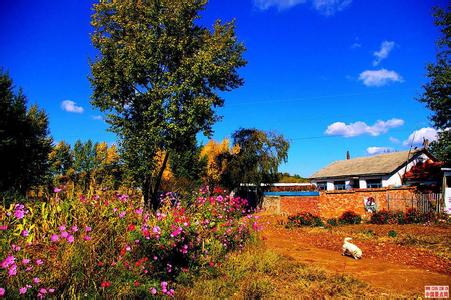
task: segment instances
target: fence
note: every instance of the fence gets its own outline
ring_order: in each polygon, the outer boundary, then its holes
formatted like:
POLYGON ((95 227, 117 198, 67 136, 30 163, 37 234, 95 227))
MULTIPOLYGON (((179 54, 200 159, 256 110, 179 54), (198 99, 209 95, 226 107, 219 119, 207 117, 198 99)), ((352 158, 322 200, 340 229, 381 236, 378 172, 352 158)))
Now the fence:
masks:
POLYGON ((393 211, 404 211, 410 208, 414 208, 423 213, 428 213, 430 212, 439 213, 443 212, 444 207, 443 198, 441 193, 417 193, 409 195, 392 195, 387 191, 387 204, 388 210, 393 211))

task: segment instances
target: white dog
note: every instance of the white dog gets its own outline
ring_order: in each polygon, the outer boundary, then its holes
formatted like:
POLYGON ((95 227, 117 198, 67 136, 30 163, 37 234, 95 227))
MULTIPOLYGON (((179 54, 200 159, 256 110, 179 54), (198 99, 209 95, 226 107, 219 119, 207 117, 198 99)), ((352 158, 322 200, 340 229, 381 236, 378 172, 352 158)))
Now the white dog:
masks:
POLYGON ((349 255, 353 257, 355 259, 361 259, 362 257, 362 251, 359 247, 354 244, 349 242, 352 238, 348 237, 344 239, 344 243, 342 248, 343 250, 342 256, 343 255, 349 255))

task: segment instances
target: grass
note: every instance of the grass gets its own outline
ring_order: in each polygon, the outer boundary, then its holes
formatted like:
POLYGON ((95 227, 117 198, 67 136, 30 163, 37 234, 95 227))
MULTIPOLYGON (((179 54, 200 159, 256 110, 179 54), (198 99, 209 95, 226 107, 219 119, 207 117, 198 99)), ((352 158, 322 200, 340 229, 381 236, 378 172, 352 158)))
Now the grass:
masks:
MULTIPOLYGON (((197 277, 190 278, 177 288, 177 297, 188 299, 210 299, 214 298, 229 299, 264 299, 283 298, 287 299, 300 298, 331 298, 377 297, 383 295, 365 283, 349 276, 327 272, 321 269, 296 262, 291 259, 279 255, 267 249, 261 243, 247 246, 244 251, 232 253, 216 273, 206 273, 197 277)), ((393 297, 402 297, 402 295, 389 295, 393 297)))

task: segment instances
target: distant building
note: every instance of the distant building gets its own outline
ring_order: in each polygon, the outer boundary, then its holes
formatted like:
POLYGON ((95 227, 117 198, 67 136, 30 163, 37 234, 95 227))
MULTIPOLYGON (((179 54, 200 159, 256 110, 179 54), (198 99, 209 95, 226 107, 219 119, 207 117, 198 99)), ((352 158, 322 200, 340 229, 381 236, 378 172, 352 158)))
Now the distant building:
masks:
POLYGON ((410 171, 416 165, 427 161, 434 162, 438 161, 426 149, 421 150, 396 152, 388 153, 367 157, 361 157, 333 162, 329 165, 315 173, 310 178, 311 182, 316 185, 319 190, 345 190, 347 189, 393 187, 400 186, 403 184, 403 178, 405 173, 410 171))

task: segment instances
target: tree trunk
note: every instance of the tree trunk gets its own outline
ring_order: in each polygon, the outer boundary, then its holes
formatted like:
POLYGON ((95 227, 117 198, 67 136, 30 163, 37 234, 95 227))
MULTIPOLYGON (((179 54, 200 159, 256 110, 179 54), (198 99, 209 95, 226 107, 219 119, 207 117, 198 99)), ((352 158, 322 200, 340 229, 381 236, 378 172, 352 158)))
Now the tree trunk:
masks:
POLYGON ((159 207, 160 205, 160 201, 158 193, 160 186, 162 177, 168 161, 169 155, 170 154, 166 151, 162 165, 158 175, 156 179, 155 185, 152 192, 152 207, 155 212, 159 207))
POLYGON ((143 183, 142 189, 144 204, 145 207, 150 207, 150 193, 151 189, 150 180, 150 175, 148 178, 147 176, 143 183))

